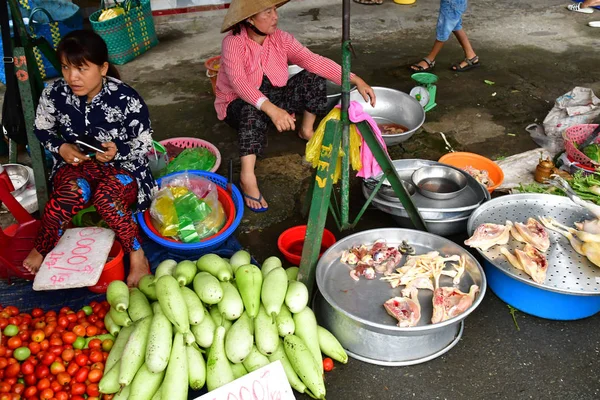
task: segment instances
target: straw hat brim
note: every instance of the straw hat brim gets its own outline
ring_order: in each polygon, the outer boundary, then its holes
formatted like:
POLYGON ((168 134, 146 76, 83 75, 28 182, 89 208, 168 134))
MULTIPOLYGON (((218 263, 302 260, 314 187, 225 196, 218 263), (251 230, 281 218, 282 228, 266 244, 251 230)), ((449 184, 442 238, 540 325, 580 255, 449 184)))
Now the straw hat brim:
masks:
POLYGON ((240 22, 264 10, 274 6, 279 8, 290 0, 233 0, 224 19, 221 30, 221 33, 227 32, 240 22))

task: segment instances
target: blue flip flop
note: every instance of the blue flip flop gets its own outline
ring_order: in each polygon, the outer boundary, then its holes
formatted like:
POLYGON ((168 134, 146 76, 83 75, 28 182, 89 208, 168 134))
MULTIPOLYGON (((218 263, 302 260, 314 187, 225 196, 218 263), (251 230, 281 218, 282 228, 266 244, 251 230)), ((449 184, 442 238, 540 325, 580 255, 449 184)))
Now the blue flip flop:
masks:
MULTIPOLYGON (((261 193, 258 198, 256 198, 247 194, 243 192, 241 193, 244 197, 257 202, 261 204, 263 197, 261 193)), ((247 208, 256 213, 262 213, 267 211, 269 207, 253 208, 251 207, 247 204, 245 204, 247 208)))

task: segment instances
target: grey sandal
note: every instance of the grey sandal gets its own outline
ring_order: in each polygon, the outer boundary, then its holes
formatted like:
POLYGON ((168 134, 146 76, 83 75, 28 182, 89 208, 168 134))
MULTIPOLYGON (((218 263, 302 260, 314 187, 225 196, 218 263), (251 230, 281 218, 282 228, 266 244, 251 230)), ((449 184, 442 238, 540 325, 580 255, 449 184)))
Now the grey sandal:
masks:
POLYGON ((470 59, 466 58, 463 60, 466 64, 467 65, 461 67, 461 65, 460 65, 462 61, 453 65, 451 69, 456 72, 464 72, 469 70, 480 66, 479 58, 480 57, 476 56, 470 59))
POLYGON ((435 66, 435 60, 431 61, 428 57, 424 57, 422 60, 416 63, 412 64, 409 68, 414 72, 427 72, 432 70, 435 66), (427 67, 424 67, 418 64, 422 61, 424 61, 427 63, 427 67))

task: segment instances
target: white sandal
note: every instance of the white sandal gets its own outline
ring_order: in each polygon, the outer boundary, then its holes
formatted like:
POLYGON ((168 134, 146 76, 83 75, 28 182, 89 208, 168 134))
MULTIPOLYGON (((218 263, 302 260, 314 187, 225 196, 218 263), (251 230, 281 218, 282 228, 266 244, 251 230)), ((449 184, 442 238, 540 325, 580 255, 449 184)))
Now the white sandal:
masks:
POLYGON ((596 28, 600 28, 600 21, 590 21, 588 24, 588 26, 596 28))
POLYGON ((583 3, 572 3, 574 4, 569 4, 567 7, 567 9, 571 11, 589 14, 593 13, 593 9, 589 8, 590 7, 582 8, 581 5, 583 3))

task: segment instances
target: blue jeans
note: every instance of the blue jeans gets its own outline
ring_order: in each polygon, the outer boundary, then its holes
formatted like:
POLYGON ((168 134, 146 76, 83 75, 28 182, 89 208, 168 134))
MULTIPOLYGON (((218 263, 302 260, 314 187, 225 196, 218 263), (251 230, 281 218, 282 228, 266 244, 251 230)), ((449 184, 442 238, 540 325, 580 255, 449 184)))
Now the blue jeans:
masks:
POLYGON ((440 7, 436 31, 436 39, 443 42, 447 41, 453 31, 457 31, 462 29, 462 14, 466 11, 467 5, 467 0, 440 0, 440 7))

